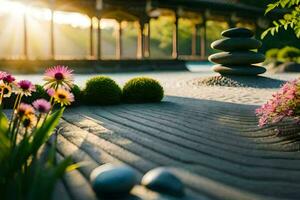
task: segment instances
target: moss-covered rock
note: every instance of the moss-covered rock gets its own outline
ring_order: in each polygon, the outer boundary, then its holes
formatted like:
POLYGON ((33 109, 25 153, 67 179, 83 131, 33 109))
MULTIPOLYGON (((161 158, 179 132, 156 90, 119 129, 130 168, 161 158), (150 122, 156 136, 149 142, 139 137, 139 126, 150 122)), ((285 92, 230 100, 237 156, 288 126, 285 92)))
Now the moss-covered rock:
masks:
POLYGON ((104 76, 96 76, 98 77, 94 77, 87 81, 85 88, 83 91, 83 94, 84 102, 89 105, 112 105, 120 103, 122 94, 122 90, 121 89, 115 81, 108 77, 104 76))
POLYGON ((163 99, 164 95, 164 91, 162 86, 161 86, 159 82, 153 79, 144 77, 137 77, 139 78, 134 78, 128 81, 125 85, 123 89, 123 96, 122 98, 124 102, 131 103, 140 103, 155 102, 159 102, 163 99))
POLYGON ((74 96, 74 100, 75 100, 72 104, 71 106, 79 106, 83 104, 83 93, 81 89, 78 85, 74 85, 72 89, 71 88, 71 92, 72 92, 74 96))

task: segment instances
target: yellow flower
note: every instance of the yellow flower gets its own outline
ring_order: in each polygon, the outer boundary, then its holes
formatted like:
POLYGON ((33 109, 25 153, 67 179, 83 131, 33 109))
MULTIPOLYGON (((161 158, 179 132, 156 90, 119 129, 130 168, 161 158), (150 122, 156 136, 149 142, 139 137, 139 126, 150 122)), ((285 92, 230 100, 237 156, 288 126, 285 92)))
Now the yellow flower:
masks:
POLYGON ((65 89, 61 88, 60 88, 56 90, 54 95, 53 97, 56 103, 61 104, 61 106, 67 105, 71 105, 71 104, 74 100, 74 95, 72 93, 65 89))
POLYGON ((21 103, 17 109, 17 111, 16 112, 18 117, 23 118, 25 116, 34 115, 35 112, 34 108, 30 105, 29 104, 21 103))
POLYGON ((0 84, 0 93, 4 92, 3 93, 3 97, 6 98, 10 97, 12 93, 12 89, 11 86, 8 85, 2 82, 0 84))
POLYGON ((23 127, 26 128, 32 128, 36 125, 37 121, 36 116, 32 114, 28 115, 27 115, 23 118, 22 123, 23 127))

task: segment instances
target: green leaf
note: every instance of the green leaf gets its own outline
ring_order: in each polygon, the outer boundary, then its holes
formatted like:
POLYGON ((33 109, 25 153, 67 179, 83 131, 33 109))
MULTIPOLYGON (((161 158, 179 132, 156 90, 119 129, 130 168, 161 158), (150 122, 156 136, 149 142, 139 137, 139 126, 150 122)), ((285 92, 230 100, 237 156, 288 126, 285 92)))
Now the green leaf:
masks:
POLYGON ((273 21, 273 23, 275 26, 279 26, 278 22, 277 21, 273 21))
POLYGON ((261 35, 261 39, 264 39, 269 32, 271 30, 269 29, 265 30, 261 35))
POLYGON ((267 10, 266 8, 265 14, 266 14, 275 9, 276 8, 276 4, 270 4, 267 6, 267 10))
POLYGON ((69 166, 68 167, 66 170, 66 172, 69 172, 77 169, 84 166, 88 166, 89 164, 90 163, 84 161, 82 162, 78 162, 80 163, 73 164, 69 166))
POLYGON ((288 29, 289 23, 287 23, 284 25, 284 29, 287 30, 288 29))
POLYGON ((9 124, 9 122, 6 116, 2 111, 1 109, 0 112, 0 134, 6 134, 8 130, 9 124))
POLYGON ((34 137, 30 146, 31 146, 31 148, 30 150, 32 154, 36 154, 36 153, 39 149, 50 137, 53 133, 56 126, 58 125, 59 121, 63 114, 64 110, 64 108, 63 108, 59 110, 58 110, 48 117, 44 124, 40 127, 33 133, 34 137))
POLYGON ((286 20, 282 19, 280 19, 279 22, 281 25, 285 25, 286 24, 286 20))
POLYGON ((60 162, 55 168, 54 173, 54 177, 58 178, 62 177, 62 176, 66 171, 68 168, 69 167, 73 165, 71 165, 72 161, 71 157, 67 157, 67 158, 60 162))
POLYGON ((272 27, 270 31, 271 35, 274 36, 276 30, 275 27, 272 27))

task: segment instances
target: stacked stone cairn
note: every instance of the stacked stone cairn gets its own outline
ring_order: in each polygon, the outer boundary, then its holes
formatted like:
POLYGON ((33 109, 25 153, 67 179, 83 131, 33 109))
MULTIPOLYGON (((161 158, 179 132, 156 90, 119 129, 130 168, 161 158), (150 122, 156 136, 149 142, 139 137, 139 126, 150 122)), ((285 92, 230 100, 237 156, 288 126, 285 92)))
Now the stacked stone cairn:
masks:
POLYGON ((254 34, 251 30, 244 28, 233 28, 222 32, 221 34, 224 38, 216 41, 211 44, 211 47, 214 49, 224 51, 219 53, 214 54, 209 57, 209 61, 218 64, 213 66, 213 70, 223 75, 245 75, 254 76, 266 72, 266 68, 254 65, 255 64, 263 62, 265 60, 265 56, 262 54, 251 50, 256 50, 262 46, 262 43, 254 38, 253 39, 254 34))

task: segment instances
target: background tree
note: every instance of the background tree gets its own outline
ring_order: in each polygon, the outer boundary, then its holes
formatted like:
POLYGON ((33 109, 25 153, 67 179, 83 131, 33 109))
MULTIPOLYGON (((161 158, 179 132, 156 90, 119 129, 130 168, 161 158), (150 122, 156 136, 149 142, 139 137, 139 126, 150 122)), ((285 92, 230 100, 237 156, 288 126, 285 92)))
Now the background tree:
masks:
POLYGON ((266 14, 278 8, 287 9, 287 13, 281 19, 273 21, 273 26, 269 28, 265 31, 263 32, 262 37, 263 38, 268 34, 274 35, 275 33, 279 32, 279 30, 283 28, 286 30, 290 29, 289 28, 293 29, 297 37, 300 38, 300 0, 279 0, 275 2, 267 5, 266 14))

